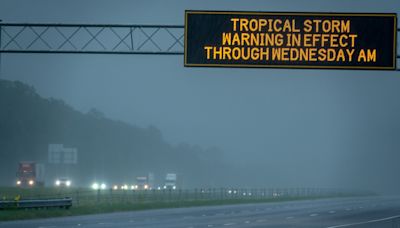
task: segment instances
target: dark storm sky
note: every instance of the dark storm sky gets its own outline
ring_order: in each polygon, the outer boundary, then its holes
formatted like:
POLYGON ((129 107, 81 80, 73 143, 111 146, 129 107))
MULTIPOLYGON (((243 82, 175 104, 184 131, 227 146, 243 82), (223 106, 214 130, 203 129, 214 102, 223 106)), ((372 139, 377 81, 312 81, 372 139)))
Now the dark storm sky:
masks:
MULTIPOLYGON (((166 140, 173 143, 184 142, 206 146, 217 146, 222 148, 229 159, 238 163, 280 164, 282 171, 289 168, 302 170, 306 173, 320 172, 314 179, 333 181, 349 172, 356 174, 348 178, 349 183, 356 180, 358 175, 367 172, 359 163, 370 162, 378 174, 371 181, 378 181, 386 176, 386 172, 379 172, 394 158, 400 158, 400 72, 315 70, 234 69, 183 68, 183 56, 52 55, 2 54, 1 78, 23 81, 34 86, 42 96, 60 98, 75 108, 84 112, 94 107, 104 112, 106 116, 141 126, 154 125, 161 129, 166 140), (373 163, 375 156, 386 158, 373 163), (357 167, 346 171, 341 168, 349 166, 357 167)), ((297 0, 263 1, 217 1, 213 0, 179 1, 94 1, 32 1, 0 0, 0 17, 5 22, 93 23, 148 24, 172 24, 183 25, 184 9, 271 11, 348 12, 400 12, 400 1, 346 1, 342 0, 304 1, 297 0)))

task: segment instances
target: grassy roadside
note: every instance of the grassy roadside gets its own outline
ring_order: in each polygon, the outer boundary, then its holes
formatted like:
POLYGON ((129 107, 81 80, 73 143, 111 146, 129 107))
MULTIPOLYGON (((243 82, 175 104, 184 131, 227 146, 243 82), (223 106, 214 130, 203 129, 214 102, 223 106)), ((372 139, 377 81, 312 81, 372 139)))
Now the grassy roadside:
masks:
MULTIPOLYGON (((256 203, 279 202, 301 200, 322 199, 326 198, 343 197, 356 196, 353 194, 343 194, 333 195, 315 196, 287 196, 279 197, 257 198, 247 198, 209 199, 205 198, 199 199, 193 199, 192 196, 187 198, 180 198, 164 200, 157 195, 150 195, 150 200, 135 201, 123 200, 114 197, 105 199, 102 201, 96 201, 94 195, 90 195, 90 200, 81 200, 80 203, 74 203, 70 209, 60 209, 56 208, 52 209, 33 209, 25 210, 21 209, 5 210, 0 210, 0 221, 30 219, 56 217, 67 216, 85 215, 103 213, 130 211, 168 208, 190 207, 201 206, 224 205, 235 204, 256 203)), ((77 190, 42 189, 26 189, 4 188, 0 188, 0 197, 11 199, 13 195, 18 194, 27 198, 38 198, 38 196, 57 196, 61 197, 77 191, 77 190)))

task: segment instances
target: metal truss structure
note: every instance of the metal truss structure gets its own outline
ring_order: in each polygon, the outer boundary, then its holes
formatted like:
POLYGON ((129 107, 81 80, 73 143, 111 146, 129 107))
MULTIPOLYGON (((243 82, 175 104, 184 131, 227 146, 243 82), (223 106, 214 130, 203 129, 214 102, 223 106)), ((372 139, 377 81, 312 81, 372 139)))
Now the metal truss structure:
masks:
POLYGON ((89 24, 52 24, 10 23, 0 23, 0 53, 62 53, 103 54, 150 54, 173 55, 183 55, 184 44, 183 40, 184 32, 183 26, 167 25, 129 25, 89 24))

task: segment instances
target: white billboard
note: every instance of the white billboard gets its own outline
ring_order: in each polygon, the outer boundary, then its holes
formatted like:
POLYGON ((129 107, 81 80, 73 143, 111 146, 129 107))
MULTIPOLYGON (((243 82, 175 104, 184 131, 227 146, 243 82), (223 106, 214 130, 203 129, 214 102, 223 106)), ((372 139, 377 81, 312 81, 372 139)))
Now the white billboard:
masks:
POLYGON ((51 164, 77 164, 78 160, 78 150, 75 148, 66 148, 61 144, 49 144, 48 147, 48 162, 51 164))

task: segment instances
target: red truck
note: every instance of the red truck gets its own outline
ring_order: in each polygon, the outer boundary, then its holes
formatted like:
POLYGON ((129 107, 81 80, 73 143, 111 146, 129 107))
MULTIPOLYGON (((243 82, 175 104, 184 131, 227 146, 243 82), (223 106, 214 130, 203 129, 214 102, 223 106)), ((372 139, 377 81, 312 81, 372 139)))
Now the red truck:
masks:
POLYGON ((16 175, 17 177, 16 185, 18 186, 25 187, 44 186, 44 168, 43 164, 37 164, 36 162, 30 161, 23 161, 19 162, 18 170, 16 175))

